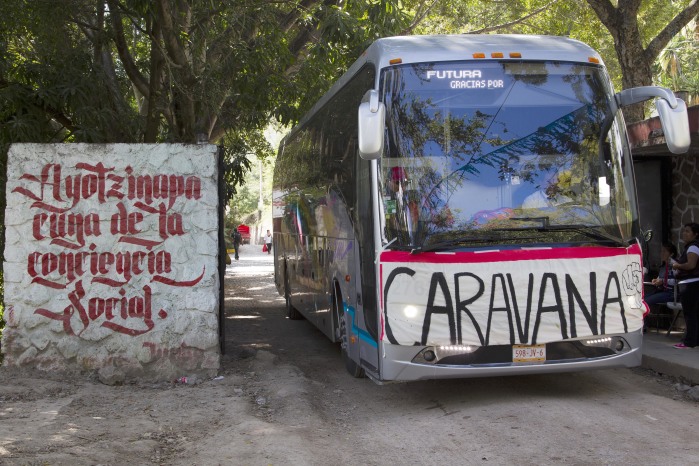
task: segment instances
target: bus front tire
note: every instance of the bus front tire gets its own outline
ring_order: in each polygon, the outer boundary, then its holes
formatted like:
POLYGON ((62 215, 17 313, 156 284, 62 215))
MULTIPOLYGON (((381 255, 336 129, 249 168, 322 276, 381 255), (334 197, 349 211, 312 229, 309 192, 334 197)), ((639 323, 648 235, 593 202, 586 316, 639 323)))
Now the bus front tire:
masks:
POLYGON ((348 352, 348 344, 349 346, 347 327, 345 315, 343 307, 340 304, 336 293, 333 300, 336 313, 339 319, 339 335, 342 358, 347 371, 353 378, 362 378, 365 376, 365 372, 363 368, 353 360, 351 358, 348 352))

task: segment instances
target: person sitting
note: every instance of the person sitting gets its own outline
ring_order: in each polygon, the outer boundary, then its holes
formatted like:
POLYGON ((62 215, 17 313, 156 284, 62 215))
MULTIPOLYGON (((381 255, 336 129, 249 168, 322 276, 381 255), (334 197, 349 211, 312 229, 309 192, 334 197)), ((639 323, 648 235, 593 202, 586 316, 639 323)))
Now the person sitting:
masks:
POLYGON ((673 262, 677 259, 677 248, 672 242, 663 242, 660 253, 661 259, 661 264, 657 278, 653 279, 651 283, 655 288, 651 294, 645 296, 646 303, 650 305, 654 305, 673 301, 674 297, 673 288, 675 284, 674 273, 672 266, 673 262))
POLYGON ((643 297, 650 308, 650 312, 646 316, 644 320, 644 332, 646 331, 647 325, 647 317, 653 315, 656 319, 656 323, 662 310, 657 306, 674 300, 674 292, 673 288, 675 284, 674 273, 672 266, 677 257, 677 248, 672 242, 663 242, 661 246, 660 257, 661 255, 661 264, 659 270, 658 277, 651 280, 652 289, 643 297))

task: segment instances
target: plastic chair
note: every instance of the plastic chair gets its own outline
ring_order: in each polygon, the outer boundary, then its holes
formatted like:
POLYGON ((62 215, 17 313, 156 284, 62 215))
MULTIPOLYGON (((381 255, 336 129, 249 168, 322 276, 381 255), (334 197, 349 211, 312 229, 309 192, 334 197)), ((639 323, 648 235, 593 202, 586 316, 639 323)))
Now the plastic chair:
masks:
POLYGON ((673 301, 665 303, 668 309, 672 311, 673 315, 672 319, 667 332, 667 336, 669 336, 678 318, 682 312, 682 305, 679 299, 679 288, 682 282, 674 283, 673 290, 673 301))
MULTIPOLYGON (((649 304, 650 308, 650 312, 645 316, 645 328, 648 329, 655 328, 656 333, 660 333, 661 325, 663 330, 665 330, 672 320, 673 316, 673 312, 669 310, 665 311, 667 308, 666 303, 662 302, 654 304, 649 304)), ((647 297, 656 290, 656 286, 649 282, 644 282, 644 286, 647 290, 645 294, 647 297)))
POLYGON ((651 311, 646 317, 646 328, 655 330, 659 335, 661 328, 664 332, 672 322, 674 315, 672 311, 667 312, 663 312, 663 308, 668 308, 665 303, 659 303, 651 306, 651 311), (657 309, 652 308, 657 306, 657 309))

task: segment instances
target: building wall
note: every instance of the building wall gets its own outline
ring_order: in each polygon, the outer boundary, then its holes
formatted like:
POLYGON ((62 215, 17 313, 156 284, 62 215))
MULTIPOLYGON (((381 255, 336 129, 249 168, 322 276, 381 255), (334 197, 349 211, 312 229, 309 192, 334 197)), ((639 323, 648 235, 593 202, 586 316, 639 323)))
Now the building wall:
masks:
POLYGON ((673 196, 672 225, 672 241, 681 246, 680 237, 680 232, 682 225, 692 222, 699 222, 699 157, 688 155, 681 155, 677 156, 673 156, 673 184, 672 188, 673 196))
POLYGON ((185 375, 214 375, 219 367, 218 316, 219 303, 217 149, 210 145, 160 145, 17 144, 10 148, 7 177, 6 242, 4 270, 5 312, 6 327, 2 338, 3 364, 49 370, 95 370, 104 382, 114 383, 130 379, 169 380, 185 375))

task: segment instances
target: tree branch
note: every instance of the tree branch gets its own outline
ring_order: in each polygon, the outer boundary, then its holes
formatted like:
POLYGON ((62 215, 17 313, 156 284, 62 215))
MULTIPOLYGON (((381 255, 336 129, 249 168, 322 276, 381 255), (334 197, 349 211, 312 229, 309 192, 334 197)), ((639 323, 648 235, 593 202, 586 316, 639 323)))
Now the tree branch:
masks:
POLYGON ((406 35, 411 34, 414 30, 425 18, 428 14, 441 0, 432 0, 432 3, 424 8, 424 10, 420 11, 425 4, 424 2, 421 2, 417 9, 416 15, 414 16, 413 20, 410 25, 401 32, 402 35, 406 35))
POLYGON ((157 3, 156 13, 162 26, 161 30, 165 47, 173 63, 181 68, 187 65, 186 55, 176 33, 172 17, 172 11, 168 0, 158 0, 157 3))
POLYGON ((322 0, 302 0, 297 6, 297 7, 288 12, 280 22, 280 29, 285 33, 289 32, 291 29, 297 22, 301 14, 311 10, 312 7, 318 4, 322 0))
MULTIPOLYGON (((42 98, 38 97, 35 90, 23 84, 15 82, 8 82, 4 77, 0 77, 0 89, 4 89, 14 87, 21 89, 27 93, 32 98, 23 100, 25 104, 42 111, 50 118, 57 122, 69 132, 74 132, 76 128, 71 119, 65 114, 56 108, 46 103, 42 98)), ((13 94, 20 93, 23 91, 14 91, 13 94)))
POLYGON ((617 5, 617 10, 622 17, 628 18, 632 18, 636 20, 641 4, 641 0, 618 0, 617 5))
POLYGON ((158 44, 161 37, 159 23, 154 21, 149 35, 151 39, 150 64, 150 72, 149 93, 147 98, 146 121, 144 135, 144 143, 151 143, 156 142, 159 128, 160 118, 160 112, 158 108, 158 102, 161 94, 162 84, 161 78, 164 61, 158 44))
POLYGON ((616 29, 617 17, 617 10, 610 0, 586 0, 588 4, 605 27, 611 32, 616 29))
POLYGON ((560 0, 552 0, 547 4, 529 14, 510 22, 488 27, 479 30, 471 31, 467 32, 467 34, 478 34, 490 32, 509 27, 523 22, 532 17, 537 15, 559 1, 560 0))
POLYGON ((148 83, 144 76, 141 74, 130 53, 125 38, 121 17, 118 6, 115 0, 107 0, 109 6, 112 23, 114 30, 114 37, 115 43, 119 57, 130 80, 142 95, 148 96, 148 83))
MULTIPOLYGON (((289 48, 290 52, 295 56, 298 57, 302 51, 302 50, 306 48, 308 44, 317 42, 320 37, 317 27, 321 20, 321 18, 316 16, 313 20, 308 23, 306 27, 302 27, 290 43, 289 48)), ((343 0, 325 0, 322 2, 324 6, 338 6, 343 0)))
POLYGON ((699 14, 699 0, 693 0, 686 8, 671 20, 669 24, 652 39, 644 51, 646 59, 653 62, 659 55, 662 50, 667 46, 671 39, 679 33, 682 28, 686 26, 689 22, 699 14))

